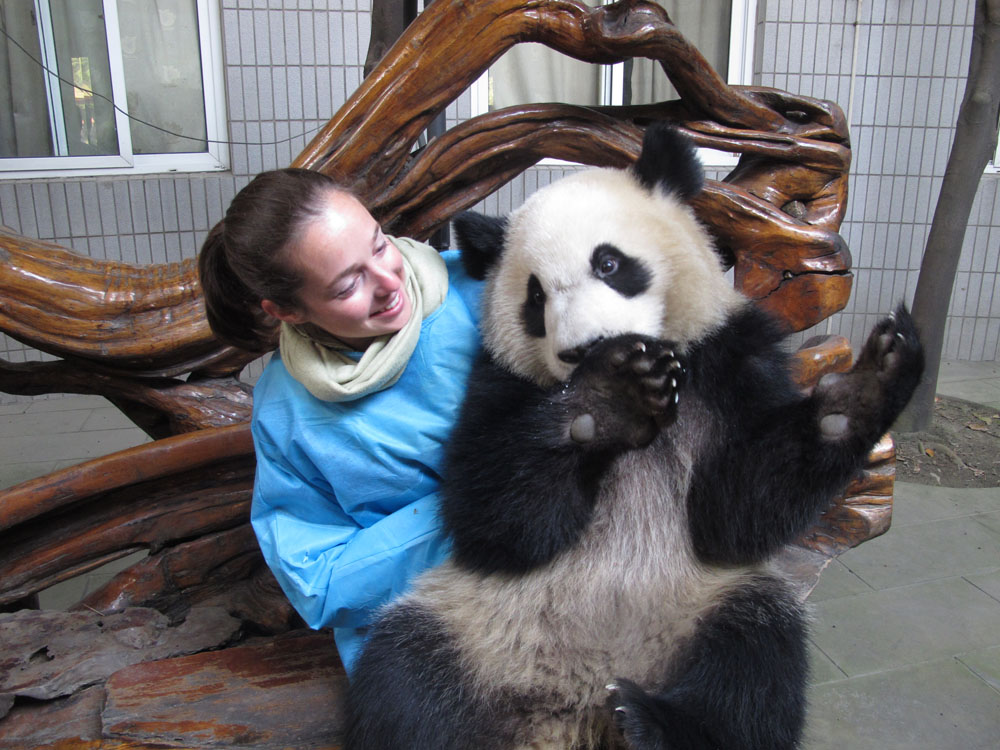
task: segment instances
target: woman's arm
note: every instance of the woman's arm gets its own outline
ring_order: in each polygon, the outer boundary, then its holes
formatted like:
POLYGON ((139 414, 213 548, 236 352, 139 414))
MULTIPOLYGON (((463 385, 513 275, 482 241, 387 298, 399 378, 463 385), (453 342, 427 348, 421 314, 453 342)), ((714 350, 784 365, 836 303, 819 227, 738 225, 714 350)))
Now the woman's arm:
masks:
POLYGON ((369 624, 375 609, 405 590, 415 575, 440 562, 447 552, 436 511, 437 497, 434 493, 422 496, 362 528, 341 506, 331 487, 319 487, 303 478, 275 448, 256 435, 258 454, 252 520, 264 557, 292 604, 311 627, 360 627, 369 624))

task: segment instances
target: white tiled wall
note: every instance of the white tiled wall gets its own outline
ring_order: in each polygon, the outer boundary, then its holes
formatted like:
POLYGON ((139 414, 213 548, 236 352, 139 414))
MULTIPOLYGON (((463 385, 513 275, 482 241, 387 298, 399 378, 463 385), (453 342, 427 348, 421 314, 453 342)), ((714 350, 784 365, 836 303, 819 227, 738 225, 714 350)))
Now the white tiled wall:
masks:
MULTIPOLYGON (((758 0, 756 83, 836 101, 850 114, 854 155, 848 216, 842 229, 854 253, 855 291, 845 311, 831 319, 832 330, 849 336, 856 347, 874 321, 899 299, 912 299, 922 251, 948 154, 969 58, 973 0, 863 0, 854 65, 858 0, 758 0)), ((222 0, 232 171, 225 173, 0 182, 0 222, 28 235, 54 241, 90 256, 139 263, 166 262, 194 256, 202 239, 238 189, 260 170, 287 165, 360 83, 370 30, 370 0, 222 0)), ((997 290, 1000 208, 996 174, 983 177, 970 222, 953 299, 944 355, 948 359, 996 360, 1000 349, 1000 294, 997 290)), ((560 167, 537 167, 481 203, 480 209, 494 214, 508 212, 539 186, 564 173, 560 167)), ((0 337, 0 356, 16 362, 40 357, 7 337, 0 337)), ((449 127, 469 113, 468 97, 463 97, 446 111, 449 127)))
MULTIPOLYGON (((848 211, 842 230, 854 256, 855 290, 845 310, 830 320, 831 331, 848 336, 857 348, 872 325, 899 300, 912 301, 924 247, 951 146, 954 126, 965 87, 972 37, 973 0, 864 0, 858 16, 858 0, 765 1, 758 36, 764 40, 756 67, 759 83, 838 102, 851 116, 853 159, 848 211), (852 101, 850 95, 855 35, 858 39, 852 101)), ((982 180, 971 215, 953 295, 944 351, 944 358, 994 362, 1000 350, 1000 294, 997 290, 1000 241, 1000 197, 997 193, 998 175, 985 175, 982 180)))

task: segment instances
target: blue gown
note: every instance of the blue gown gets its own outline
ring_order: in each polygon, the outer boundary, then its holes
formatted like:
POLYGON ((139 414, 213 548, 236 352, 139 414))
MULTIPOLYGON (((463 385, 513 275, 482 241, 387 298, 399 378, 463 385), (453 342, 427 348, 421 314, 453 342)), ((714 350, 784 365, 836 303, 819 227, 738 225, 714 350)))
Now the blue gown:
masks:
POLYGON ((250 518, 265 559, 288 598, 311 628, 331 627, 343 662, 350 673, 377 608, 404 592, 417 574, 441 562, 449 550, 437 516, 442 451, 463 399, 467 377, 480 344, 478 329, 480 284, 463 274, 456 251, 443 252, 449 270, 449 291, 443 304, 423 321, 417 347, 399 380, 392 387, 354 401, 335 403, 318 400, 288 374, 277 352, 255 386, 252 431, 258 461, 250 518))

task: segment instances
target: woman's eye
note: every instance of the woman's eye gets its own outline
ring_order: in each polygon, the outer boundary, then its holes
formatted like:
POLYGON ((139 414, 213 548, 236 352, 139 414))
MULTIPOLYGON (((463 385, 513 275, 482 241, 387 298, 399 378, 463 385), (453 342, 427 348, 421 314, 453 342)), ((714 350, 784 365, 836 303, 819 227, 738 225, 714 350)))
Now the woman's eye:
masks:
POLYGON ((357 277, 355 277, 348 286, 342 289, 335 294, 335 298, 343 298, 348 296, 354 291, 357 286, 357 277))

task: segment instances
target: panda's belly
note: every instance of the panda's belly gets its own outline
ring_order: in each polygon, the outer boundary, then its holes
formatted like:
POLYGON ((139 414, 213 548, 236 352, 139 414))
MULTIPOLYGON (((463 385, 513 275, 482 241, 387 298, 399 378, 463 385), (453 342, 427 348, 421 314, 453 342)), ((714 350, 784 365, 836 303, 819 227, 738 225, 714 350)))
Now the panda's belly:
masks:
POLYGON ((692 632, 699 618, 744 576, 741 571, 723 571, 700 565, 692 553, 683 500, 690 462, 675 444, 669 454, 675 457, 665 462, 663 449, 655 443, 649 449, 627 453, 606 475, 591 524, 577 545, 546 566, 524 576, 473 576, 448 563, 423 578, 414 596, 435 611, 453 635, 467 669, 483 689, 539 691, 573 710, 602 703, 606 695, 605 686, 614 678, 627 678, 645 685, 660 681, 677 649, 692 632))

